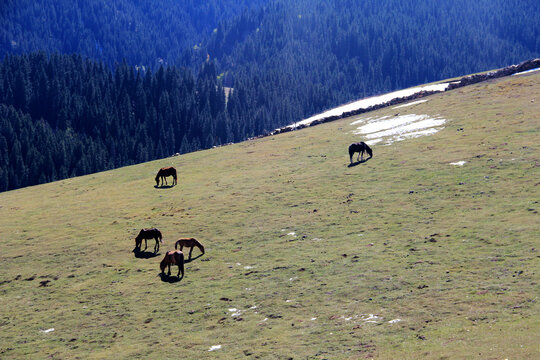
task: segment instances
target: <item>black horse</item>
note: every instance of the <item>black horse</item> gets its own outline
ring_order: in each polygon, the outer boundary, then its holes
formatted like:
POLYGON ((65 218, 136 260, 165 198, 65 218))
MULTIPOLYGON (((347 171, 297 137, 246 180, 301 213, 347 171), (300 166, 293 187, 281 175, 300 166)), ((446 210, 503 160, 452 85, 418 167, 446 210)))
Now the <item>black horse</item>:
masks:
POLYGON ((171 176, 173 177, 173 185, 177 184, 177 172, 175 168, 173 167, 164 167, 159 170, 155 178, 156 184, 156 186, 159 186, 159 181, 161 177, 161 183, 162 187, 164 182, 167 186, 167 182, 166 177, 171 176))
POLYGON ((372 149, 365 143, 364 142, 360 142, 358 143, 354 143, 349 146, 349 152, 351 165, 353 163, 352 159, 355 152, 359 152, 358 156, 357 161, 363 161, 363 155, 366 151, 369 156, 369 158, 373 157, 372 149))
POLYGON ((154 252, 156 255, 159 250, 159 243, 163 243, 162 237, 162 233, 156 228, 148 228, 146 229, 141 229, 139 233, 135 239, 135 244, 136 250, 140 252, 142 245, 142 241, 145 240, 145 247, 144 252, 147 248, 147 239, 155 239, 155 243, 154 252))

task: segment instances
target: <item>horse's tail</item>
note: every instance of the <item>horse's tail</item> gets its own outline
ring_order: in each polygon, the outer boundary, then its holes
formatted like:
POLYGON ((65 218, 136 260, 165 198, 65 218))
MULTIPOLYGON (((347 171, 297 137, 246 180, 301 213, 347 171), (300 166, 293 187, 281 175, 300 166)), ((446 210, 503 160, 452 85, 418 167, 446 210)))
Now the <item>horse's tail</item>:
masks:
POLYGON ((354 149, 353 145, 355 144, 351 144, 349 147, 348 152, 349 150, 350 160, 352 164, 352 158, 354 153, 354 149))
POLYGON ((179 255, 179 259, 178 264, 177 264, 182 275, 183 278, 184 274, 184 256, 183 252, 181 252, 177 255, 179 255))
POLYGON ((162 235, 161 231, 160 231, 157 229, 155 229, 157 233, 160 243, 162 243, 163 245, 162 235))
POLYGON ((175 251, 177 249, 180 244, 180 240, 178 240, 177 242, 176 240, 175 247, 175 251))

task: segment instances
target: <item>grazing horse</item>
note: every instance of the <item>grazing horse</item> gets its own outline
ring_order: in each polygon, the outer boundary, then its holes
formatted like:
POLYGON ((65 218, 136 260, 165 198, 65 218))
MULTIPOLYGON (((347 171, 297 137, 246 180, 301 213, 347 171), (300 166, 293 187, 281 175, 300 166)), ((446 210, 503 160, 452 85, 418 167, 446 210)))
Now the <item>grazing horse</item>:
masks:
POLYGON ((363 161, 363 155, 365 151, 369 154, 369 158, 373 157, 372 150, 367 144, 363 142, 358 142, 360 143, 354 143, 349 146, 349 149, 350 161, 352 165, 352 158, 354 153, 356 152, 360 153, 358 155, 357 161, 360 161, 360 157, 363 161))
POLYGON ((147 229, 141 229, 139 233, 135 239, 135 245, 138 250, 141 251, 142 241, 143 240, 145 240, 145 248, 143 251, 147 249, 147 240, 150 239, 155 239, 156 242, 154 250, 154 253, 157 253, 159 250, 159 243, 163 243, 162 238, 162 233, 156 228, 151 228, 147 229))
POLYGON ((167 182, 166 177, 171 176, 173 177, 173 185, 177 184, 177 172, 175 168, 173 167, 164 167, 159 170, 155 178, 156 184, 156 186, 159 186, 159 181, 161 177, 161 183, 162 187, 164 182, 167 186, 167 182))
POLYGON ((168 265, 168 276, 172 275, 171 274, 171 265, 177 265, 179 269, 178 272, 177 277, 180 277, 180 273, 182 273, 182 279, 184 276, 184 255, 182 251, 176 250, 172 250, 167 252, 160 264, 161 273, 164 275, 165 269, 168 265))
POLYGON ((205 252, 204 247, 199 241, 194 238, 181 238, 176 241, 175 245, 175 249, 177 249, 179 245, 180 247, 181 252, 184 246, 190 248, 189 259, 191 259, 192 255, 193 248, 196 247, 204 254, 205 252))

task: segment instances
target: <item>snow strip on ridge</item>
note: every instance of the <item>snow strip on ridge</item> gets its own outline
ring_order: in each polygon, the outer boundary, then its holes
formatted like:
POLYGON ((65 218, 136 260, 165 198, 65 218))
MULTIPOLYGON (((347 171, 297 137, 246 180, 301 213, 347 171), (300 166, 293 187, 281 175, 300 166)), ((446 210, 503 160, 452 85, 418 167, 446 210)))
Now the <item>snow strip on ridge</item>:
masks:
POLYGON ((536 69, 531 69, 526 71, 520 72, 513 74, 511 75, 513 76, 520 75, 533 72, 540 71, 540 68, 534 68, 536 69))
POLYGON ((393 109, 396 109, 410 106, 426 102, 429 100, 425 99, 421 99, 423 100, 419 100, 412 102, 397 106, 393 107, 393 109))
POLYGON ((313 116, 291 125, 292 128, 302 125, 310 124, 311 122, 332 116, 338 116, 344 113, 360 109, 365 109, 371 106, 383 104, 397 98, 406 97, 424 91, 444 91, 449 85, 449 83, 440 83, 442 84, 427 85, 427 86, 411 88, 397 91, 377 96, 366 98, 340 106, 322 113, 313 116))

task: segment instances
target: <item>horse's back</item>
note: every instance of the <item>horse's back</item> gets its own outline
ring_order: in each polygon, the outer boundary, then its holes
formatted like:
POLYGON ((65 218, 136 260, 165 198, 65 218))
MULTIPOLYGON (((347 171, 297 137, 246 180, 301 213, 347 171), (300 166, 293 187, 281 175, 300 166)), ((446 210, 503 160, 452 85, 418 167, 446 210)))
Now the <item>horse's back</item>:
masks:
POLYGON ((192 247, 196 245, 200 245, 200 244, 197 239, 193 238, 179 238, 176 243, 183 246, 192 247))
POLYGON ((172 265, 178 265, 183 264, 184 260, 184 255, 182 251, 178 250, 172 250, 167 252, 166 257, 168 263, 172 265))
POLYGON ((148 238, 152 238, 157 236, 159 237, 163 236, 162 235, 159 229, 155 228, 145 228, 140 231, 139 236, 144 236, 148 238))

